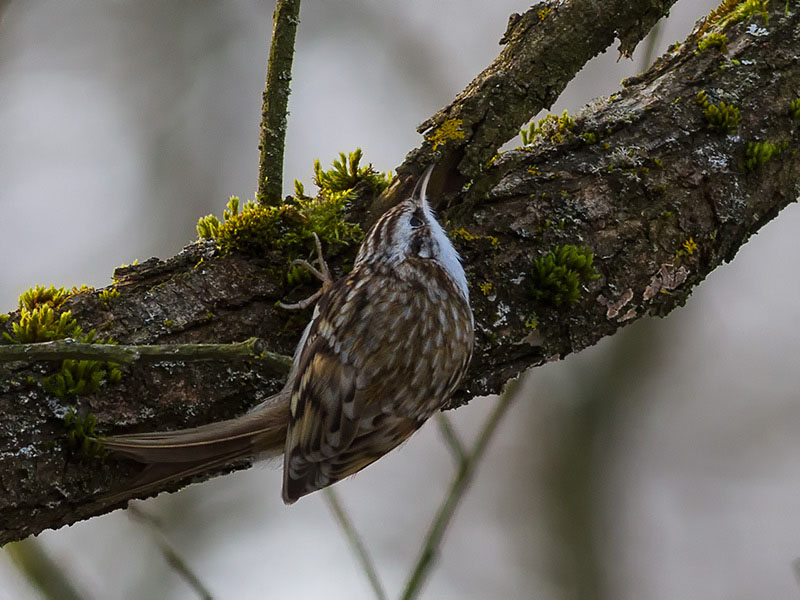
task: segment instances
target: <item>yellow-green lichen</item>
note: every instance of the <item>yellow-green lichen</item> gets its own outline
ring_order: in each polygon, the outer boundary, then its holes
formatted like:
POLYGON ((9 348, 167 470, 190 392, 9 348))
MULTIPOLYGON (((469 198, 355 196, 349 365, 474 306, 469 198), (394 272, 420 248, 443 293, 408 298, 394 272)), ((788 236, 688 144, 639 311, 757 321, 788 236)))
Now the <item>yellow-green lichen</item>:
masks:
POLYGON ((536 300, 549 303, 557 307, 567 304, 576 304, 580 298, 580 285, 585 282, 596 279, 600 276, 596 271, 593 265, 593 254, 588 247, 579 247, 572 245, 560 245, 546 255, 537 259, 533 262, 530 278, 529 290, 536 300))
POLYGON ((483 282, 479 284, 479 288, 482 293, 484 296, 488 296, 493 290, 494 286, 491 282, 483 282))
POLYGON ((554 145, 575 137, 571 132, 575 125, 575 121, 565 110, 560 117, 553 114, 549 114, 537 122, 533 121, 527 127, 520 130, 523 146, 526 146, 533 143, 538 139, 548 140, 554 145))
POLYGON ((711 32, 701 38, 698 43, 698 50, 701 52, 714 48, 718 49, 723 53, 727 53, 727 37, 724 33, 718 32, 711 32))
POLYGON ((741 120, 740 111, 736 106, 720 101, 718 105, 710 102, 705 91, 701 90, 696 97, 697 103, 704 108, 704 117, 709 128, 719 133, 726 134, 733 133, 741 120))
POLYGON ((452 118, 443 122, 428 138, 433 144, 432 150, 435 151, 440 145, 444 145, 448 142, 454 140, 462 140, 466 138, 466 133, 462 130, 463 119, 452 118))
POLYGON ((761 167, 778 154, 784 151, 788 146, 787 142, 774 143, 766 141, 764 142, 748 142, 745 152, 745 158, 743 166, 745 171, 753 171, 761 167))
POLYGON ((490 235, 477 235, 471 233, 463 227, 450 231, 451 238, 464 241, 465 242, 474 242, 484 240, 488 241, 491 247, 495 248, 499 245, 499 241, 497 237, 490 235))
POLYGON ((0 324, 3 324, 8 321, 11 317, 11 315, 6 313, 2 313, 4 314, 0 314, 0 324))
POLYGON ((265 206, 252 202, 241 203, 238 197, 232 197, 223 213, 223 221, 214 216, 203 217, 198 223, 198 233, 201 238, 215 239, 223 253, 239 253, 260 256, 277 249, 284 251, 289 259, 296 256, 308 248, 315 232, 324 243, 344 246, 362 241, 363 232, 358 224, 346 221, 344 215, 351 201, 357 196, 357 187, 365 193, 378 194, 387 188, 392 175, 376 172, 371 165, 363 167, 359 166, 362 155, 361 149, 347 155, 340 153, 340 160, 335 160, 331 169, 325 170, 315 161, 315 182, 320 188, 318 197, 306 197, 302 184, 295 181, 295 195, 278 206, 265 206))
POLYGON ((95 430, 96 424, 96 419, 94 415, 90 413, 84 417, 80 417, 74 408, 70 407, 64 417, 64 423, 66 430, 66 436, 69 447, 74 451, 86 456, 93 456, 100 457, 105 456, 106 452, 101 442, 97 439, 95 430))
POLYGON ((531 316, 526 320, 524 324, 525 328, 532 330, 534 330, 538 327, 539 323, 539 322, 536 316, 531 316))
POLYGON ((552 7, 547 7, 543 9, 541 9, 538 13, 538 17, 539 21, 544 21, 547 16, 551 13, 552 9, 552 7))
POLYGON ((692 255, 698 250, 698 246, 693 237, 689 237, 688 239, 684 241, 682 245, 685 250, 687 254, 692 255))

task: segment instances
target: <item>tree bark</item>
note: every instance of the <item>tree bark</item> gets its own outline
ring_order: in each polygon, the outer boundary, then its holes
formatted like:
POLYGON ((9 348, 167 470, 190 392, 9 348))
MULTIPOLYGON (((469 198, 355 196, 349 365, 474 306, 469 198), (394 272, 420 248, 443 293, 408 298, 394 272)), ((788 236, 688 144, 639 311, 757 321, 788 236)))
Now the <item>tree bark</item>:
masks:
MULTIPOLYGON (((589 10, 598 3, 574 1, 563 5, 537 5, 520 17, 512 17, 500 57, 447 107, 425 123, 426 141, 398 169, 398 179, 376 206, 385 207, 401 197, 421 165, 438 158, 448 178, 440 182, 443 218, 465 260, 476 321, 476 353, 453 407, 477 395, 495 392, 524 369, 578 351, 644 315, 664 315, 687 300, 691 290, 799 194, 800 160, 797 154, 799 124, 789 107, 800 91, 800 14, 772 1, 768 24, 758 15, 725 26, 728 48, 698 51, 699 30, 643 74, 626 81, 618 94, 590 105, 560 132, 538 136, 533 144, 495 156, 496 150, 538 109, 551 103, 583 64, 619 36, 627 53, 672 2, 640 2, 637 9, 622 9, 628 2, 608 2, 600 15, 589 10), (530 294, 532 263, 565 243, 590 248, 599 277, 583 281, 578 303, 555 306, 530 294), (742 120, 723 134, 713 126, 696 96, 703 90, 709 103, 738 106, 742 120), (767 161, 746 167, 748 142, 771 142, 780 151, 767 161), (437 130, 454 118, 464 138, 436 136, 437 130)), ((196 242, 172 258, 119 269, 114 274, 120 297, 106 302, 95 292, 76 293, 65 305, 83 328, 128 344, 232 342, 256 336, 265 339, 270 351, 290 354, 310 313, 288 313, 275 307, 276 300, 302 296, 314 289, 291 290, 284 283, 285 260, 276 254, 258 259, 220 255, 212 242, 196 242)), ((98 497, 120 487, 141 468, 127 461, 81 457, 67 449, 64 420, 68 405, 45 391, 40 380, 53 364, 0 363, 0 410, 4 415, 0 438, 0 544, 113 510, 98 497)), ((95 414, 99 433, 117 433, 187 427, 238 415, 278 390, 284 381, 258 362, 165 362, 124 366, 122 379, 78 400, 78 411, 95 414)), ((351 217, 367 226, 379 211, 360 206, 351 217)), ((353 248, 329 259, 336 272, 354 254, 353 248)))

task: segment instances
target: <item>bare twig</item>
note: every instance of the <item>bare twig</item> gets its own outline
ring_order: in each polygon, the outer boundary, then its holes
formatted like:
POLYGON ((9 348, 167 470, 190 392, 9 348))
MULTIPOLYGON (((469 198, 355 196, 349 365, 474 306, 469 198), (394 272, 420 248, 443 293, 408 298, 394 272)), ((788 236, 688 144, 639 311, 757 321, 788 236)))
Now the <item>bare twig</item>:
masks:
POLYGON ((170 543, 163 532, 160 523, 151 515, 143 511, 133 503, 128 505, 127 511, 129 515, 146 525, 153 539, 166 561, 175 571, 197 594, 203 600, 213 600, 213 596, 170 543))
POLYGON ((43 360, 61 360, 66 359, 107 361, 122 364, 129 364, 139 361, 156 361, 253 360, 261 362, 278 374, 288 373, 292 363, 291 357, 267 351, 265 342, 258 338, 251 338, 242 342, 227 344, 180 344, 146 345, 90 344, 69 339, 27 344, 14 344, 0 346, 0 362, 43 360))
POLYGON ((324 489, 324 495, 334 515, 350 545, 357 557, 373 589, 376 598, 380 600, 386 600, 387 596, 383 588, 374 565, 370 556, 351 520, 345 511, 335 491, 330 487, 324 489))
POLYGON ((262 116, 260 140, 259 179, 257 189, 257 198, 260 203, 274 205, 280 203, 282 195, 282 181, 287 113, 296 30, 299 22, 300 0, 277 0, 273 20, 273 28, 262 109, 262 116))
POLYGON ((461 463, 454 479, 427 533, 420 553, 401 596, 402 600, 411 600, 419 595, 423 582, 435 559, 444 534, 460 502, 473 478, 476 466, 483 456, 489 441, 496 430, 501 418, 506 412, 514 398, 518 386, 516 381, 510 383, 499 399, 497 404, 485 423, 469 453, 461 463))

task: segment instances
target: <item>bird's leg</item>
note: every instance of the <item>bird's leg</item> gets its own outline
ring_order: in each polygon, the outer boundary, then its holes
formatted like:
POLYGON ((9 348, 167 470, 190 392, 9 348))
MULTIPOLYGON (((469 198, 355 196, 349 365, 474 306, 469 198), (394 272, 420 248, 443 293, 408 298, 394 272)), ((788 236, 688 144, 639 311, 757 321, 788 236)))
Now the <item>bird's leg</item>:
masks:
POLYGON ((306 308, 316 302, 333 282, 326 262, 324 259, 321 243, 317 234, 313 232, 317 255, 317 261, 319 264, 319 269, 315 268, 312 264, 303 259, 297 259, 292 261, 292 265, 299 265, 304 267, 323 283, 321 287, 312 295, 296 303, 290 304, 285 304, 279 301, 277 305, 286 310, 301 310, 306 308))

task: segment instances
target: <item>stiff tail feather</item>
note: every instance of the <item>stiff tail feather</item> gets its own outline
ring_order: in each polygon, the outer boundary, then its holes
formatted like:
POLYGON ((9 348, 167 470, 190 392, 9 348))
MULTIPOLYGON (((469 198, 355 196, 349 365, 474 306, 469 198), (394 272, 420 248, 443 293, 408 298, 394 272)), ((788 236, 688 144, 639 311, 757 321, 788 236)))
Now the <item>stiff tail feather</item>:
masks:
POLYGON ((288 420, 288 394, 285 390, 241 417, 184 430, 110 436, 99 440, 108 451, 149 465, 123 489, 104 497, 105 501, 120 501, 127 497, 155 492, 162 484, 228 465, 258 454, 278 454, 283 451, 288 420))

